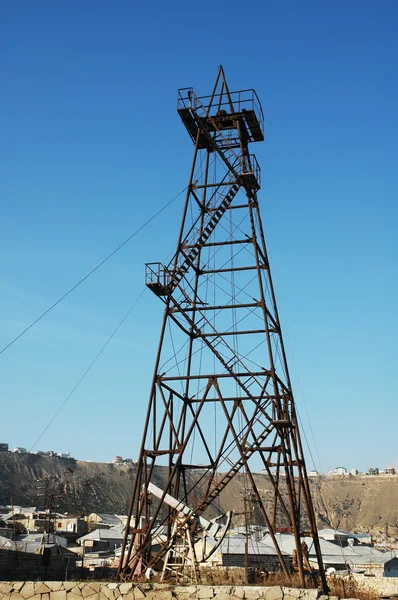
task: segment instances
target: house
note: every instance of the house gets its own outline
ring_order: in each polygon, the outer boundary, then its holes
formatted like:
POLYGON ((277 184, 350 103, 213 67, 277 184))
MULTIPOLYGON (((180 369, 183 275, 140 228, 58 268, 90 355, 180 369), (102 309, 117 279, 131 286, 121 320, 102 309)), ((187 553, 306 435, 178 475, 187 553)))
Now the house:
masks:
POLYGON ((90 513, 87 518, 89 532, 95 529, 108 529, 117 525, 125 525, 127 521, 127 516, 122 515, 99 513, 90 513))
MULTIPOLYGON (((348 570, 356 572, 361 572, 367 575, 377 577, 392 577, 393 573, 398 574, 398 558, 393 553, 385 553, 378 551, 371 547, 350 545, 343 547, 320 538, 320 548, 323 562, 326 568, 332 567, 338 570, 348 570)), ((277 533, 276 536, 279 547, 290 555, 292 555, 295 544, 294 535, 277 533)), ((313 540, 310 536, 301 539, 307 544, 310 563, 316 569, 318 565, 313 540)), ((269 544, 270 538, 268 533, 262 541, 269 544)))
POLYGON ((12 549, 19 551, 38 554, 42 553, 45 548, 49 554, 60 554, 60 548, 67 548, 67 540, 61 537, 51 534, 45 534, 38 532, 16 536, 14 540, 10 542, 12 549))
MULTIPOLYGON (((212 566, 239 567, 244 567, 246 563, 246 536, 241 534, 234 534, 226 536, 207 563, 212 566)), ((280 563, 274 546, 266 544, 251 537, 247 537, 247 559, 249 567, 258 567, 273 572, 281 570, 280 563)), ((195 546, 196 555, 200 561, 203 554, 207 555, 210 551, 219 541, 212 538, 205 538, 205 540, 199 540, 195 546)), ((290 557, 285 553, 283 553, 286 557, 287 562, 290 563, 290 557)))
POLYGON ((90 532, 84 536, 80 537, 77 541, 84 549, 87 552, 107 551, 114 552, 116 548, 122 545, 124 534, 119 528, 115 528, 105 529, 101 528, 90 532))
MULTIPOLYGON (((355 555, 351 548, 351 547, 344 548, 321 538, 319 540, 321 552, 324 563, 327 567, 332 566, 336 568, 345 568, 346 557, 348 556, 355 555)), ((281 550, 292 556, 293 552, 296 548, 295 540, 293 534, 283 533, 276 533, 275 536, 278 544, 281 550)), ((313 539, 309 537, 303 537, 302 540, 307 544, 310 562, 317 562, 313 539)), ((262 541, 268 544, 272 543, 272 539, 268 533, 262 541)))
POLYGON ((375 476, 379 475, 379 469, 377 468, 369 468, 368 471, 368 475, 375 476))
POLYGON ((330 528, 326 528, 318 531, 318 536, 324 540, 333 543, 337 544, 344 547, 348 545, 348 540, 355 537, 349 533, 345 531, 330 528))
POLYGON ((359 557, 353 561, 355 571, 362 570, 364 574, 380 578, 381 577, 398 577, 398 558, 396 552, 381 552, 369 546, 357 546, 352 549, 359 557))
POLYGON ((360 545, 372 545, 372 537, 371 535, 366 533, 367 534, 350 534, 350 537, 354 538, 355 541, 360 545))
POLYGON ((14 515, 13 520, 20 524, 26 531, 33 532, 37 532, 44 533, 45 529, 48 524, 48 512, 44 510, 38 510, 34 508, 26 508, 20 507, 19 511, 14 515))
MULTIPOLYGON (((398 577, 398 557, 396 556, 395 556, 389 560, 386 560, 383 565, 384 569, 384 577, 398 577)), ((386 559, 388 558, 390 557, 386 557, 386 559)))
POLYGON ((344 467, 337 467, 331 471, 329 471, 329 475, 335 475, 344 476, 348 474, 347 471, 348 470, 344 467))
POLYGON ((31 520, 36 509, 33 507, 27 507, 16 506, 12 507, 4 507, 1 509, 0 520, 17 532, 20 533, 26 532, 26 530, 34 530, 34 526, 31 520))
POLYGON ((396 473, 396 472, 395 468, 391 467, 389 467, 385 469, 384 472, 385 475, 395 475, 396 473))
POLYGON ((70 452, 66 453, 57 453, 57 457, 66 459, 70 459, 72 458, 70 454, 70 452))
MULTIPOLYGON (((14 506, 14 508, 6 507, 10 510, 6 513, 2 513, 0 508, 0 521, 6 522, 9 526, 16 527, 19 531, 24 530, 30 532, 44 532, 48 526, 48 510, 41 510, 34 507, 20 507, 14 506)), ((71 533, 76 533, 80 536, 87 532, 87 523, 84 519, 80 519, 71 515, 55 513, 55 533, 58 531, 63 531, 71 533)))
POLYGON ((88 529, 88 523, 84 519, 72 516, 64 515, 57 515, 55 522, 55 532, 60 531, 58 532, 76 533, 79 537, 87 533, 88 529))
POLYGON ((314 469, 308 472, 308 477, 313 477, 315 478, 320 477, 320 473, 316 470, 314 469))

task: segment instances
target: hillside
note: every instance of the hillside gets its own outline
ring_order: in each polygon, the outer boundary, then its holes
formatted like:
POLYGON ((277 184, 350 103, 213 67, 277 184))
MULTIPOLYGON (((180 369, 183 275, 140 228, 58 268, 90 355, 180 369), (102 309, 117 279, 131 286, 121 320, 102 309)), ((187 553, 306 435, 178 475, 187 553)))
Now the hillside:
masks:
MULTIPOLYGON (((96 511, 118 513, 126 513, 128 502, 132 487, 135 469, 133 465, 116 465, 105 463, 84 462, 43 456, 0 453, 0 504, 9 504, 12 496, 15 505, 33 506, 42 504, 39 493, 43 493, 43 478, 48 477, 57 478, 56 488, 68 493, 60 498, 58 511, 71 512, 96 511)), ((362 478, 346 477, 321 478, 310 482, 319 527, 329 526, 358 532, 385 532, 387 526, 390 535, 398 534, 398 477, 379 477, 362 478)), ((220 508, 224 511, 231 509, 241 513, 244 485, 243 477, 235 477, 220 497, 220 508)), ((269 483, 264 475, 258 474, 255 478, 262 497, 266 499, 271 492, 269 483)), ((156 473, 156 483, 161 486, 164 472, 160 468, 156 473)))
POLYGON ((88 511, 116 512, 125 513, 127 509, 127 502, 132 486, 134 475, 134 467, 130 465, 116 465, 105 463, 86 462, 29 454, 23 455, 8 453, 0 453, 0 504, 9 504, 12 496, 15 505, 32 506, 38 506, 42 504, 40 497, 43 489, 43 479, 47 477, 56 478, 59 483, 53 485, 54 489, 62 488, 68 493, 60 501, 59 511, 67 511, 79 512, 88 511))

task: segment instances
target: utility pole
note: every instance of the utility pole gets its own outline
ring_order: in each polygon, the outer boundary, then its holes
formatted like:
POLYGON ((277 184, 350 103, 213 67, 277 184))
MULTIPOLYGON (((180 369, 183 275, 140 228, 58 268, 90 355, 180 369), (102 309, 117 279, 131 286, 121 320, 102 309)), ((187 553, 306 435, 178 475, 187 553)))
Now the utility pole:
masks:
POLYGON ((14 504, 13 493, 11 489, 10 495, 12 514, 13 533, 14 537, 15 537, 17 533, 16 530, 15 511, 14 504))
POLYGON ((63 491, 58 478, 56 477, 45 476, 44 478, 38 480, 38 495, 41 500, 45 514, 44 533, 45 539, 48 543, 51 534, 55 534, 56 509, 58 508, 59 502, 63 495, 63 491))
POLYGON ((250 528, 248 508, 248 497, 245 489, 244 498, 244 511, 245 533, 245 583, 248 584, 249 582, 249 568, 248 547, 248 542, 250 533, 250 528))

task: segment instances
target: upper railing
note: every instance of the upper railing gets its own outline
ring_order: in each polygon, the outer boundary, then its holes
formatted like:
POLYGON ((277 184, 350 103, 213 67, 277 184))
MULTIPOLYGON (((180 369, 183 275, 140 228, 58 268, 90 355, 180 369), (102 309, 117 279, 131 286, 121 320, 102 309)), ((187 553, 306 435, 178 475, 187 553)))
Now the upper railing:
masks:
MULTIPOLYGON (((201 122, 206 122, 210 131, 221 131, 230 138, 230 142, 236 143, 238 138, 231 131, 235 126, 237 120, 245 124, 248 141, 262 141, 264 137, 264 117, 261 104, 255 91, 251 89, 232 92, 228 95, 224 92, 210 96, 197 96, 192 88, 183 88, 178 91, 177 109, 194 142, 197 128, 201 122)), ((201 147, 205 147, 206 143, 202 142, 201 147)))
POLYGON ((227 113, 234 112, 239 112, 251 110, 256 114, 258 122, 264 125, 264 117, 262 107, 258 97, 254 89, 241 90, 234 92, 230 92, 230 97, 233 107, 233 112, 230 103, 225 93, 212 96, 202 96, 198 97, 194 92, 192 87, 187 88, 182 88, 178 90, 178 96, 177 109, 188 108, 195 110, 199 116, 204 117, 211 116, 215 116, 219 110, 226 110, 227 113), (210 114, 209 107, 211 101, 210 114))

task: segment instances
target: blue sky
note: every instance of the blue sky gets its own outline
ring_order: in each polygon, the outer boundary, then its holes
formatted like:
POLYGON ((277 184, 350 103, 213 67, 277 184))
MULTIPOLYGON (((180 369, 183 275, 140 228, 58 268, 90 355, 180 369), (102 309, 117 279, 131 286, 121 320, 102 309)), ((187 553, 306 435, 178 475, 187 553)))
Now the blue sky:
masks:
MULTIPOLYGON (((1 69, 0 154, 1 233, 0 244, 0 342, 2 347, 186 185, 193 148, 176 112, 176 89, 192 85, 200 95, 210 92, 219 64, 223 63, 231 89, 255 88, 262 102, 266 121, 266 142, 253 148, 262 167, 261 208, 297 403, 317 468, 386 466, 398 457, 396 440, 397 370, 397 204, 398 6, 395 1, 279 2, 266 1, 192 4, 184 2, 24 1, 3 3, 0 10, 1 69), (306 411, 317 443, 314 447, 306 411)), ((182 197, 32 330, 0 357, 2 411, 0 438, 14 446, 30 447, 144 286, 144 262, 164 260, 176 242, 182 207, 182 197)), ((36 448, 70 452, 79 459, 110 460, 115 454, 137 457, 163 308, 159 300, 148 291, 36 448)))

